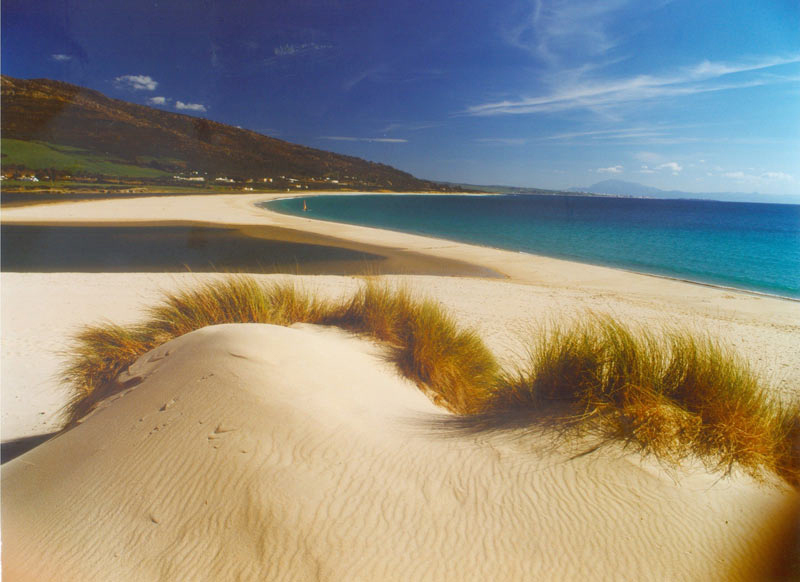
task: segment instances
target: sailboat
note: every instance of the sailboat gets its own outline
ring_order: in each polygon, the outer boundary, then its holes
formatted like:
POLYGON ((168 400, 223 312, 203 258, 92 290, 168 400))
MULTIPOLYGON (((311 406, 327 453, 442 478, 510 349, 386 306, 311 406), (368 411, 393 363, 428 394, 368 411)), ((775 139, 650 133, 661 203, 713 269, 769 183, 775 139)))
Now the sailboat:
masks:
POLYGON ((304 212, 308 211, 308 209, 307 204, 305 198, 303 201, 303 210, 304 212))

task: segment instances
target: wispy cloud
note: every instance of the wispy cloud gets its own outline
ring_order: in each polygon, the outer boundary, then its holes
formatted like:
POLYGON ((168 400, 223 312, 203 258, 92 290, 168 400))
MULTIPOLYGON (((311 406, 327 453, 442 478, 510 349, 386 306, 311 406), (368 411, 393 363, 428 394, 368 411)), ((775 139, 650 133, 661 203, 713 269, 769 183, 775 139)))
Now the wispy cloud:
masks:
POLYGON ((401 84, 414 83, 427 80, 439 78, 443 76, 443 71, 436 69, 422 69, 406 70, 390 63, 379 63, 359 72, 344 81, 342 86, 345 91, 349 91, 361 83, 368 80, 375 83, 392 84, 401 84))
MULTIPOLYGON (((678 135, 676 131, 699 126, 683 124, 685 125, 664 125, 623 127, 580 131, 570 131, 547 135, 542 135, 528 138, 528 141, 551 142, 570 144, 578 143, 582 145, 589 143, 596 145, 607 143, 611 143, 615 145, 636 145, 645 146, 681 144, 701 141, 701 138, 687 135, 678 135)), ((648 161, 655 164, 654 160, 639 159, 642 161, 648 161)))
POLYGON ((268 66, 278 65, 284 63, 293 68, 295 67, 299 59, 309 60, 310 59, 316 60, 328 58, 332 51, 334 45, 325 43, 307 42, 300 43, 287 43, 277 46, 272 49, 272 54, 263 60, 263 65, 268 66))
MULTIPOLYGON (((652 174, 666 170, 677 176, 683 171, 684 167, 677 162, 673 161, 667 162, 663 162, 663 156, 652 152, 639 152, 634 154, 634 158, 650 163, 641 165, 640 169, 637 173, 648 174, 652 174), (654 166, 650 164, 659 164, 654 166)), ((689 167, 694 167, 694 164, 690 164, 689 167)))
POLYGON ((126 89, 154 91, 159 84, 152 77, 145 75, 124 75, 115 78, 114 82, 117 87, 126 89))
POLYGON ((629 0, 532 0, 523 4, 523 10, 513 15, 514 23, 507 28, 504 35, 507 43, 532 53, 545 63, 555 66, 561 64, 564 56, 578 54, 582 56, 603 55, 616 46, 618 40, 609 31, 610 22, 615 15, 629 4, 629 0))
POLYGON ((787 182, 794 182, 795 178, 790 174, 783 172, 776 172, 772 171, 755 174, 743 171, 729 171, 723 173, 722 176, 739 182, 762 183, 787 182))
POLYGON ((551 92, 538 96, 480 104, 468 108, 464 113, 474 116, 510 115, 553 112, 577 109, 594 109, 662 98, 691 96, 695 94, 745 88, 783 82, 796 82, 794 78, 768 75, 749 75, 745 78, 722 79, 740 73, 753 73, 779 66, 800 63, 800 54, 787 57, 772 57, 733 64, 704 61, 694 66, 664 76, 642 75, 627 78, 613 79, 572 80, 555 87, 551 92))
POLYGON ((406 123, 390 123, 380 130, 380 133, 388 133, 396 131, 416 131, 438 127, 439 127, 443 124, 439 122, 428 122, 406 123))
POLYGON ((183 110, 199 112, 206 112, 207 110, 206 106, 198 103, 186 103, 182 101, 178 100, 175 104, 175 108, 178 110, 183 110))
POLYGON ((477 138, 472 141, 479 143, 494 145, 501 145, 518 146, 525 145, 528 140, 523 138, 477 138))
POLYGON ((312 42, 308 43, 301 43, 297 44, 293 43, 289 43, 278 46, 273 49, 273 54, 278 57, 289 57, 298 56, 309 53, 333 48, 333 45, 327 44, 320 44, 312 42))
POLYGON ((618 165, 605 168, 599 168, 594 171, 602 174, 619 174, 623 172, 624 168, 622 165, 618 165))
POLYGON ((168 98, 167 98, 163 96, 156 96, 148 99, 147 102, 152 105, 166 105, 168 98))
POLYGON ((788 173, 780 172, 765 172, 762 174, 762 178, 770 180, 785 181, 790 182, 794 181, 794 177, 788 173))
POLYGON ((72 60, 74 58, 70 55, 66 54, 51 54, 51 59, 57 62, 67 62, 72 60))
POLYGON ((362 137, 340 136, 322 136, 317 139, 337 141, 358 142, 394 143, 407 143, 408 139, 394 138, 374 138, 362 137))
POLYGON ((671 171, 675 176, 683 170, 683 167, 679 164, 675 162, 668 162, 659 165, 655 168, 658 170, 663 170, 665 169, 671 171))

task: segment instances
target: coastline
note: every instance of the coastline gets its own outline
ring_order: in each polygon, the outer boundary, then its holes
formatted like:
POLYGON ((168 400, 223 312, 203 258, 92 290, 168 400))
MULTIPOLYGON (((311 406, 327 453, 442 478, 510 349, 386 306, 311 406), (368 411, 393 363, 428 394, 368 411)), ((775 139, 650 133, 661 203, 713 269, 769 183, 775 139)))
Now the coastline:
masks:
MULTIPOLYGON (((453 230, 447 235, 436 234, 435 229, 427 233, 425 228, 397 226, 390 226, 386 224, 369 224, 370 221, 352 222, 347 218, 339 216, 333 218, 319 218, 318 220, 343 224, 353 224, 426 237, 432 237, 473 246, 481 246, 494 249, 545 257, 583 264, 613 269, 621 271, 720 289, 800 302, 800 290, 786 290, 794 295, 783 293, 776 288, 765 287, 763 283, 749 287, 721 279, 716 280, 705 278, 699 273, 696 278, 692 275, 675 272, 664 271, 664 266, 639 267, 626 265, 624 261, 610 260, 599 257, 594 259, 572 253, 541 251, 499 246, 478 240, 472 240, 466 231, 453 230)), ((280 201, 300 198, 296 196, 287 196, 268 201, 264 205, 265 209, 290 216, 303 217, 296 209, 270 208, 265 205, 280 201)), ((619 200, 631 200, 635 197, 600 196, 604 199, 619 200)), ((350 193, 354 196, 374 197, 375 193, 350 193)), ((715 204, 728 204, 721 201, 713 201, 693 200, 693 202, 707 202, 715 204)), ((598 198, 587 194, 576 194, 572 197, 598 198)), ((439 193, 420 193, 411 195, 439 196, 439 193)), ((508 195, 497 194, 477 194, 479 197, 508 195)), ((476 194, 458 193, 458 197, 470 197, 476 194)), ((681 202, 676 200, 649 199, 662 202, 681 202)), ((538 198, 545 201, 549 196, 542 196, 538 198)), ((313 212, 310 217, 315 218, 313 212)))
MULTIPOLYGON (((649 279, 716 290, 724 294, 739 294, 780 301, 797 302, 796 298, 680 278, 533 254, 397 231, 290 215, 257 206, 258 202, 323 195, 352 196, 376 194, 372 192, 350 192, 334 193, 322 191, 297 193, 265 193, 221 195, 184 195, 87 201, 9 208, 3 211, 2 222, 11 224, 52 225, 106 225, 140 223, 144 225, 181 222, 215 226, 266 226, 282 228, 292 232, 298 242, 311 242, 315 240, 367 252, 392 249, 469 263, 485 269, 498 271, 513 281, 524 283, 548 284, 543 274, 557 270, 559 275, 567 277, 561 283, 597 284, 600 288, 607 287, 599 282, 615 273, 630 275, 616 284, 631 284, 631 292, 643 286, 642 281, 649 279), (542 270, 538 277, 531 268, 534 264, 542 270)), ((675 287, 662 294, 666 301, 674 294, 675 287)), ((643 285, 651 291, 658 291, 659 285, 643 285)), ((408 192, 402 194, 435 195, 452 195, 408 192)), ((465 194, 480 196, 488 194, 465 194)))
MULTIPOLYGON (((527 429, 495 433, 447 432, 448 415, 388 365, 380 346, 335 329, 303 325, 284 328, 251 324, 207 327, 157 348, 128 369, 136 387, 109 399, 79 425, 3 466, 4 573, 68 580, 157 578, 167 571, 187 580, 201 577, 269 579, 293 575, 298 578, 443 579, 613 579, 622 573, 632 579, 750 580, 791 561, 800 497, 779 482, 760 483, 737 471, 728 476, 711 473, 692 459, 674 470, 613 444, 598 449, 527 429)), ((800 397, 800 310, 795 302, 538 256, 279 214, 254 206, 268 194, 95 201, 3 209, 2 224, 137 226, 170 223, 224 226, 405 256, 408 260, 453 261, 498 271, 507 277, 388 274, 381 279, 438 301, 461 326, 473 328, 504 366, 519 361, 535 334, 550 325, 604 312, 633 327, 693 329, 731 345, 787 400, 800 397)), ((125 325, 140 321, 161 294, 224 278, 225 273, 149 272, 2 272, 2 439, 25 438, 56 430, 65 396, 57 378, 70 337, 84 326, 105 321, 125 325)), ((292 281, 324 298, 350 296, 361 283, 355 276, 255 274, 259 282, 292 281)))

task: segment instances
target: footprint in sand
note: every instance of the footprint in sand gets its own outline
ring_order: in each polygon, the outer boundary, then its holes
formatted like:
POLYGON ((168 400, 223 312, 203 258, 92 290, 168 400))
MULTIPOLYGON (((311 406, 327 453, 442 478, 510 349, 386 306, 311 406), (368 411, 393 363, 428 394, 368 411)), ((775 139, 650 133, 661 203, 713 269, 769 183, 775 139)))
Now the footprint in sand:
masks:
POLYGON ((222 438, 225 434, 236 431, 238 429, 235 427, 228 426, 222 423, 219 423, 212 433, 208 434, 207 438, 210 443, 218 439, 222 438))

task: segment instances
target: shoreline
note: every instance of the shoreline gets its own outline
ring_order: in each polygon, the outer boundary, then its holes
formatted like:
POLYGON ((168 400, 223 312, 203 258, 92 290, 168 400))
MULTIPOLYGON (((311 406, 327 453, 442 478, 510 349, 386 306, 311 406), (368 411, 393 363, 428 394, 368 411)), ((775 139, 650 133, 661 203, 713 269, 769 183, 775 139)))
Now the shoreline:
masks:
MULTIPOLYGON (((582 261, 574 258, 560 257, 526 251, 508 249, 469 241, 461 241, 454 239, 442 238, 423 233, 417 233, 384 227, 377 227, 361 225, 337 220, 308 217, 312 220, 346 225, 361 226, 416 236, 430 237, 443 241, 509 252, 514 252, 535 257, 539 257, 616 270, 628 273, 712 288, 724 291, 737 292, 761 297, 777 299, 800 303, 800 296, 795 297, 762 291, 690 279, 682 277, 636 270, 614 265, 582 261)), ((277 211, 266 207, 261 207, 266 211, 288 216, 303 218, 303 215, 277 211)), ((484 194, 458 193, 459 196, 482 196, 503 195, 505 194, 484 194)), ((285 196, 268 201, 275 202, 286 199, 302 198, 298 196, 285 196)), ((354 196, 367 195, 377 195, 374 193, 349 193, 354 196)), ((413 195, 441 195, 436 193, 413 193, 413 195)), ((330 193, 314 193, 315 196, 324 196, 330 193)), ((612 198, 629 198, 608 196, 612 198)))
MULTIPOLYGON (((531 278, 530 273, 514 268, 504 268, 497 265, 517 267, 520 261, 511 258, 515 255, 532 262, 568 264, 574 269, 585 268, 592 277, 603 276, 602 270, 705 289, 791 303, 800 303, 799 298, 665 275, 536 254, 525 251, 516 251, 395 230, 351 224, 288 214, 259 206, 259 202, 269 202, 285 199, 330 195, 337 196, 375 195, 373 192, 340 192, 315 191, 299 193, 281 193, 169 195, 70 202, 6 208, 2 215, 2 223, 38 225, 79 225, 106 226, 184 222, 201 224, 205 226, 271 226, 302 233, 304 237, 323 236, 332 244, 366 252, 373 252, 377 249, 401 249, 440 258, 446 258, 498 272, 513 281, 525 283, 542 283, 531 278), (93 216, 78 218, 74 206, 93 204, 93 216), (192 205, 191 212, 197 218, 187 219, 182 217, 181 204, 192 205), (462 250, 461 257, 452 251, 457 247, 462 250), (115 212, 112 207, 116 204, 124 207, 115 212), (137 202, 142 202, 143 209, 137 207, 137 202)), ((448 193, 409 192, 402 195, 453 195, 448 193)), ((495 194, 466 193, 479 196, 495 194)))

